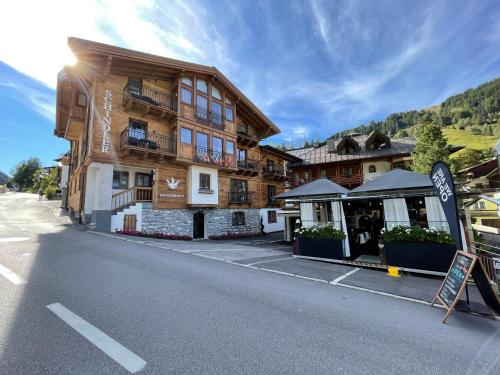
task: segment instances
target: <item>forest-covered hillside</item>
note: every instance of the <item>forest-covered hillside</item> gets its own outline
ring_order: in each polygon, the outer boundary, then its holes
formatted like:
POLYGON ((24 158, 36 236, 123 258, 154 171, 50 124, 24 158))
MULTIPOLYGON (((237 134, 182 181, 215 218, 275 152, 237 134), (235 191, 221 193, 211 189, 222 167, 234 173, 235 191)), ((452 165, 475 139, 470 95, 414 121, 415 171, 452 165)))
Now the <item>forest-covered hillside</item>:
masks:
POLYGON ((442 126, 461 130, 474 135, 500 136, 500 77, 460 94, 449 97, 441 104, 425 110, 415 110, 391 114, 384 121, 372 121, 368 124, 361 125, 355 128, 334 134, 333 137, 353 132, 367 134, 376 129, 395 137, 408 135, 412 133, 412 127, 419 123, 425 117, 432 116, 432 121, 436 122, 442 126))

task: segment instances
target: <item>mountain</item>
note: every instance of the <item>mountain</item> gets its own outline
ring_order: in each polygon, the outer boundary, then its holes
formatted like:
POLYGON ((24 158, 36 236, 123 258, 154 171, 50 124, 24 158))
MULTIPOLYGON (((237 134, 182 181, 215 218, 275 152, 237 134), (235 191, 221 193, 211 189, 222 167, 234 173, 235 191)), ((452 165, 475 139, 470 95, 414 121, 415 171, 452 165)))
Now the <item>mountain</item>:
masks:
POLYGON ((0 184, 3 184, 8 183, 6 182, 10 180, 9 176, 4 173, 0 171, 0 184))
MULTIPOLYGON (((461 130, 466 134, 492 136, 500 136, 500 77, 459 94, 450 97, 440 104, 427 109, 406 111, 392 114, 382 121, 372 121, 368 124, 364 124, 352 129, 336 133, 331 137, 336 137, 353 132, 368 134, 373 130, 377 129, 392 137, 405 136, 412 133, 412 128, 424 118, 430 117, 442 126, 450 129, 461 130)), ((466 142, 467 137, 463 137, 466 142)))

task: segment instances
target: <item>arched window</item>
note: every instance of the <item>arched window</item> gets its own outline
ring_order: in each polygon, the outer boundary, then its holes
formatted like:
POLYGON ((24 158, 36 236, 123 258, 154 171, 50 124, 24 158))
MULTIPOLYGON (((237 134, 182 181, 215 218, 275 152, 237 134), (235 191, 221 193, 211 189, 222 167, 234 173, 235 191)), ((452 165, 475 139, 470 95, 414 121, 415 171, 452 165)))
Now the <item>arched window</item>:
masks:
POLYGON ((374 165, 370 165, 369 168, 369 173, 375 173, 376 171, 376 166, 374 165))

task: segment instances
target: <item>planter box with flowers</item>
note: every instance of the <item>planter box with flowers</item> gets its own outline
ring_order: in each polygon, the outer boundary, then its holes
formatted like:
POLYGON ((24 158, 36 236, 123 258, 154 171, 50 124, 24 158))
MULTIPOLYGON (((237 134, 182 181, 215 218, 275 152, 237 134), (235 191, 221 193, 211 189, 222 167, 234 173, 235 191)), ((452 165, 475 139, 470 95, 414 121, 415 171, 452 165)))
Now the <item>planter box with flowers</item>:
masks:
POLYGON ((345 237, 345 233, 343 231, 336 229, 332 224, 328 224, 324 225, 318 225, 300 229, 298 237, 298 255, 334 259, 344 259, 342 242, 345 237))
POLYGON ((388 231, 382 230, 382 237, 385 243, 385 249, 387 264, 392 266, 441 272, 447 272, 455 254, 456 250, 453 239, 447 231, 415 227, 397 226, 388 231))

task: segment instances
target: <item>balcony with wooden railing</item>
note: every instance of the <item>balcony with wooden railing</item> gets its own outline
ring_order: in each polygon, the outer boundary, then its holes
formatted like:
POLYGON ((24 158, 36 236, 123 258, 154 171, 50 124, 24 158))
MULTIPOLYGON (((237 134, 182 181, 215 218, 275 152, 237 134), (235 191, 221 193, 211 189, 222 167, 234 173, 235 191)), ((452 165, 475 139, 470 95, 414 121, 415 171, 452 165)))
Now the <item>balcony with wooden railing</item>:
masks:
POLYGON ((226 153, 220 150, 216 150, 200 146, 195 145, 193 148, 193 161, 198 163, 205 164, 213 165, 222 168, 235 170, 237 167, 235 157, 235 155, 226 153))
POLYGON ((172 157, 176 156, 176 140, 168 136, 155 133, 151 133, 138 129, 127 128, 122 131, 120 138, 120 151, 128 153, 140 153, 146 158, 149 154, 172 157))
POLYGON ((237 133, 237 143, 244 146, 255 147, 259 142, 259 138, 255 135, 250 134, 243 128, 238 128, 237 133))
POLYGON ((152 202, 153 194, 153 187, 146 187, 136 186, 129 189, 127 189, 113 195, 112 197, 111 208, 114 213, 118 211, 129 207, 134 204, 144 202, 152 202))
POLYGON ((237 163, 238 169, 237 174, 248 176, 257 176, 259 172, 259 168, 260 164, 259 161, 250 159, 245 159, 247 160, 239 160, 237 163))
POLYGON ((228 202, 231 204, 250 204, 252 203, 253 193, 251 192, 229 192, 228 195, 228 202))
POLYGON ((169 92, 156 89, 145 85, 138 87, 134 85, 127 84, 123 91, 123 103, 126 109, 138 111, 144 115, 145 113, 157 118, 170 118, 177 115, 177 96, 173 95, 169 92))
POLYGON ((275 166, 264 165, 262 169, 263 177, 269 179, 280 181, 284 181, 288 179, 289 178, 286 174, 286 169, 275 166))

